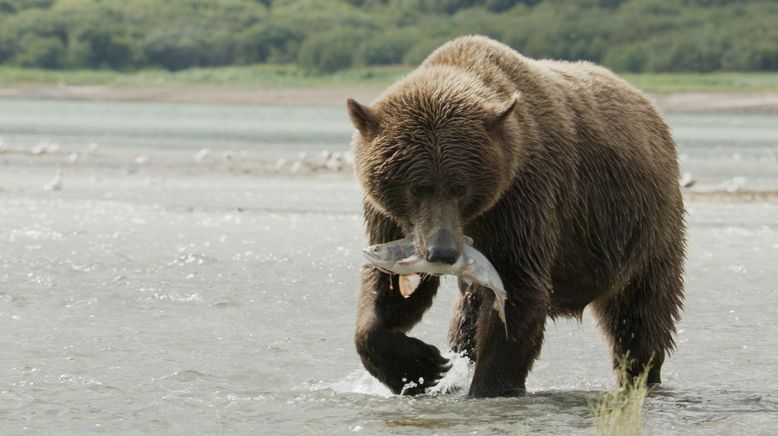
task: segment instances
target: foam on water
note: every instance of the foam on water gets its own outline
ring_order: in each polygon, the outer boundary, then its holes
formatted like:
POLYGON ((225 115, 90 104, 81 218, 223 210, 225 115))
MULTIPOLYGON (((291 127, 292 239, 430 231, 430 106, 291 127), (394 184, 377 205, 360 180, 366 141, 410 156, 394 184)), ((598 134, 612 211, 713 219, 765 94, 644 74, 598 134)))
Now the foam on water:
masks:
POLYGON ((474 370, 474 365, 471 364, 468 358, 452 351, 443 354, 444 357, 448 359, 452 365, 450 369, 437 385, 427 391, 433 394, 446 394, 458 392, 468 393, 474 370))
POLYGON ((388 398, 394 395, 391 391, 368 373, 364 369, 360 368, 353 371, 345 376, 340 380, 333 382, 324 382, 313 385, 310 389, 313 391, 317 391, 325 389, 330 389, 338 393, 349 393, 369 395, 385 398, 388 398))
MULTIPOLYGON (((329 389, 339 393, 348 393, 369 395, 387 398, 394 396, 390 390, 365 370, 361 368, 355 370, 336 382, 321 382, 313 385, 309 388, 313 391, 329 389)), ((451 368, 435 387, 427 390, 427 395, 446 395, 467 392, 472 378, 474 367, 468 359, 452 351, 443 354, 452 364, 451 368)))

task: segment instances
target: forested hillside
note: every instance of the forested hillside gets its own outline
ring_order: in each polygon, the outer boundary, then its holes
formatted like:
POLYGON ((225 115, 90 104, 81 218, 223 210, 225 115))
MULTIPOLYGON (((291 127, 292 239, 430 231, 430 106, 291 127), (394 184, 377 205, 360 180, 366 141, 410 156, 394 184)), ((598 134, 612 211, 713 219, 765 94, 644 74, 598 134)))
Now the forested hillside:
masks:
POLYGON ((99 69, 132 70, 144 68, 184 69, 188 67, 257 64, 297 64, 312 72, 330 72, 352 66, 419 63, 438 44, 457 35, 478 33, 491 36, 532 57, 593 60, 620 71, 643 72, 778 71, 778 1, 768 0, 331 0, 0 0, 0 64, 53 69, 99 69))

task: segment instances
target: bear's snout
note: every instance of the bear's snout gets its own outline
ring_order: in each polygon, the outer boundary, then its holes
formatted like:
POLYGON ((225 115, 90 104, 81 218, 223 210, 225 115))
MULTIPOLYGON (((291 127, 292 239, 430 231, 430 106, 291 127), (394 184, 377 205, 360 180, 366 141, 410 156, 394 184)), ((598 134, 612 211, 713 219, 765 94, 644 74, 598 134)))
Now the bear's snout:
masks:
POLYGON ((426 260, 431 263, 437 263, 454 264, 460 256, 460 251, 455 238, 450 230, 443 228, 434 233, 428 242, 426 253, 426 260))
POLYGON ((464 245, 464 236, 456 202, 437 198, 430 198, 421 202, 413 227, 418 246, 418 254, 424 257, 427 262, 454 265, 461 255, 464 245))

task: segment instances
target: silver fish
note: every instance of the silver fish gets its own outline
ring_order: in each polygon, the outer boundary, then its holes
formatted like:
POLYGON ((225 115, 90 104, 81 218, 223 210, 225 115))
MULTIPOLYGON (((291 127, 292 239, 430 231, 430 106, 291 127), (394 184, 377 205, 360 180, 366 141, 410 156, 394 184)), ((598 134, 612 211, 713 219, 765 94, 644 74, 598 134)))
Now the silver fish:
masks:
POLYGON ((454 275, 459 277, 469 284, 476 283, 492 290, 495 296, 494 307, 505 327, 507 336, 507 326, 505 314, 505 306, 507 295, 502 281, 497 271, 488 259, 471 245, 473 242, 471 238, 466 237, 463 253, 454 264, 430 263, 422 256, 418 254, 415 240, 412 236, 398 240, 366 247, 363 252, 368 262, 385 272, 400 275, 400 293, 407 298, 413 293, 420 281, 419 273, 438 275, 454 275))

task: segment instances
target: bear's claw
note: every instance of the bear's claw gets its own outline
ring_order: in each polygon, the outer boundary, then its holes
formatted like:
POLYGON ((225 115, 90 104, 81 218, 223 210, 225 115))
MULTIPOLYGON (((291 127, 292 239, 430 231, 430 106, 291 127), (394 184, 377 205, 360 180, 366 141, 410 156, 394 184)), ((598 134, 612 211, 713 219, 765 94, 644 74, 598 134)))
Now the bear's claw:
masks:
POLYGON ((426 389, 435 386, 451 367, 452 363, 441 355, 437 348, 418 339, 407 336, 399 332, 383 331, 379 333, 375 332, 370 335, 369 344, 362 343, 366 348, 364 354, 359 350, 368 371, 382 382, 395 394, 412 395, 424 393, 426 389))

